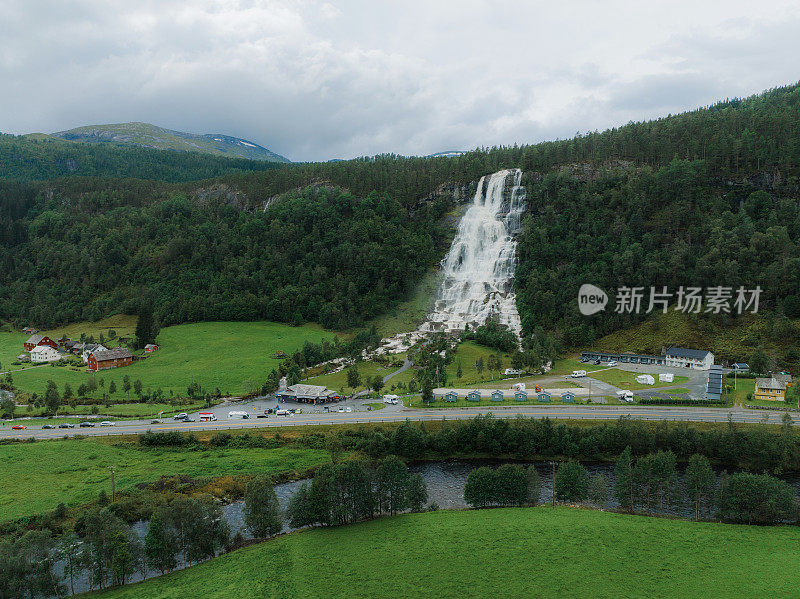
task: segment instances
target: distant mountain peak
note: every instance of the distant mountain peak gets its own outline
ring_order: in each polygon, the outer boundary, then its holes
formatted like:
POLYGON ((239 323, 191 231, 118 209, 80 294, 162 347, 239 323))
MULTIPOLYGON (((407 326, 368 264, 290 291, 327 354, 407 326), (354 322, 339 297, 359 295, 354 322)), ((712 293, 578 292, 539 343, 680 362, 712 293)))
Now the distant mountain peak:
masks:
POLYGON ((159 149, 200 152, 214 155, 277 162, 290 162, 290 160, 251 141, 222 134, 195 134, 173 130, 142 122, 132 122, 115 124, 89 125, 51 134, 65 140, 90 143, 108 143, 120 145, 131 145, 159 149))

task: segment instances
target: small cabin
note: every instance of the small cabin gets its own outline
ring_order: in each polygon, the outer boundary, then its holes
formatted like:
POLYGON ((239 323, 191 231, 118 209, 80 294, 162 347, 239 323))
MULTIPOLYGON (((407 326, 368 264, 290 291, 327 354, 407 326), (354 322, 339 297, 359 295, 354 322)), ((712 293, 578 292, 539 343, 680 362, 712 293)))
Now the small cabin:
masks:
POLYGON ((479 391, 471 391, 467 394, 466 399, 469 401, 481 401, 481 395, 479 391))
POLYGON ((502 402, 504 398, 503 393, 501 390, 494 390, 491 394, 491 401, 500 402, 502 402))
POLYGON ((539 402, 550 402, 551 400, 551 394, 545 391, 541 391, 538 395, 537 397, 539 402))
POLYGON ((568 391, 568 392, 563 393, 561 398, 563 403, 575 403, 575 397, 574 393, 568 391))
POLYGON ((458 396, 456 392, 454 391, 448 391, 444 396, 444 401, 447 402, 455 402, 458 400, 458 396))
POLYGON ((526 391, 524 390, 519 390, 515 392, 514 397, 515 401, 525 402, 528 401, 528 395, 526 391))

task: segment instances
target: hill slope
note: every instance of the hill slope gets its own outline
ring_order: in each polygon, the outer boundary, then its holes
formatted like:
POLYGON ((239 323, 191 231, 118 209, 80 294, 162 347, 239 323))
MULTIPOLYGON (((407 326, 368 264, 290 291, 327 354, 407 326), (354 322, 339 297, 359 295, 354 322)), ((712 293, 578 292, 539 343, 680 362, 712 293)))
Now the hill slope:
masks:
POLYGON ((176 573, 95 595, 104 598, 160 598, 192 596, 200 589, 209 599, 264 597, 544 597, 729 597, 788 596, 796 593, 795 577, 788 574, 800 566, 800 556, 795 548, 800 539, 799 529, 787 527, 753 527, 640 517, 578 509, 542 507, 472 511, 445 511, 388 518, 347 527, 303 531, 244 549, 176 573))
POLYGON ((93 143, 104 143, 139 146, 149 148, 199 152, 220 156, 289 163, 288 159, 250 141, 221 134, 195 134, 172 130, 145 123, 134 122, 128 123, 84 126, 51 134, 55 136, 70 141, 93 143))
POLYGON ((229 174, 268 170, 282 167, 284 163, 239 158, 193 152, 155 149, 131 145, 71 142, 57 137, 40 134, 21 136, 0 134, 0 180, 35 181, 72 176, 116 177, 178 182, 207 179, 229 174))

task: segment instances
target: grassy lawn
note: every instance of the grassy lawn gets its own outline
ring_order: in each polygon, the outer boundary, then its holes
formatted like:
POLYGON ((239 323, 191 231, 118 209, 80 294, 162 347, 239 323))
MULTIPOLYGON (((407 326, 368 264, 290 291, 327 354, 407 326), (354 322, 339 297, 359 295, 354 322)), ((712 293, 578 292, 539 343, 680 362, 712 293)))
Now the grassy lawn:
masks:
POLYGON ((117 439, 71 439, 0 445, 0 479, 6 483, 0 486, 0 521, 7 520, 51 510, 61 501, 69 505, 79 504, 94 499, 102 488, 110 492, 109 466, 115 466, 117 489, 126 490, 136 484, 154 481, 163 475, 209 476, 288 472, 302 472, 329 461, 327 451, 284 447, 273 449, 207 449, 203 450, 147 448, 140 448, 135 441, 121 441, 117 439))
POLYGON ((748 395, 754 393, 755 383, 755 379, 737 378, 736 383, 736 389, 733 390, 734 380, 726 377, 724 380, 724 385, 730 385, 731 389, 729 396, 734 398, 735 403, 742 404, 779 408, 798 409, 798 401, 796 395, 790 395, 788 401, 776 401, 748 399, 748 395))
MULTIPOLYGON (((511 367, 510 358, 506 355, 494 350, 467 340, 459 345, 454 356, 453 362, 447 366, 447 372, 448 386, 463 387, 483 383, 490 380, 490 374, 486 368, 487 360, 490 355, 499 353, 502 365, 501 372, 505 369, 511 367), (483 358, 484 368, 483 372, 479 374, 475 366, 479 358, 483 358), (459 360, 462 367, 462 377, 458 379, 457 374, 459 360)), ((499 375, 494 373, 495 381, 499 375)))
POLYGON ((385 518, 346 527, 306 530, 249 547, 191 568, 139 584, 98 593, 102 598, 174 598, 195 596, 202 588, 202 595, 211 599, 250 597, 434 597, 438 598, 493 597, 773 597, 798 595, 795 572, 800 565, 800 530, 796 527, 762 527, 690 522, 559 507, 542 507, 463 511, 442 511, 385 518))
MULTIPOLYGON (((128 375, 131 381, 142 380, 144 391, 161 388, 169 398, 170 392, 185 395, 187 386, 194 380, 210 392, 219 387, 223 394, 240 395, 261 386, 270 370, 281 362, 271 357, 278 350, 289 354, 301 348, 306 340, 317 342, 335 335, 314 325, 296 327, 270 322, 207 322, 172 326, 162 329, 157 340, 161 348, 145 360, 123 368, 99 372, 95 375, 62 367, 33 368, 13 374, 14 383, 24 391, 44 393, 48 379, 54 380, 62 392, 64 383, 69 382, 74 391, 91 376, 104 379, 106 388, 114 380, 118 391, 110 399, 127 397, 122 388, 122 376, 128 375)), ((11 365, 10 354, 15 358, 22 350, 22 343, 28 337, 20 333, 0 333, 0 359, 4 368, 11 365)), ((91 325, 72 325, 82 329, 91 325)))
MULTIPOLYGON (((347 369, 335 373, 322 375, 311 377, 307 380, 301 381, 304 383, 327 386, 329 388, 336 391, 342 391, 346 394, 350 394, 353 390, 347 386, 347 369)), ((361 377, 361 383, 356 390, 360 391, 367 388, 367 379, 372 380, 376 375, 385 376, 397 370, 399 367, 388 365, 385 366, 373 361, 366 361, 357 363, 357 368, 361 377)), ((393 384, 400 382, 407 384, 412 380, 414 372, 412 368, 393 377, 382 391, 382 393, 390 392, 389 387, 393 384)))
POLYGON ((667 383, 658 381, 658 374, 653 374, 655 381, 654 385, 641 384, 636 381, 636 376, 644 373, 631 372, 620 370, 616 368, 607 368, 594 372, 591 376, 596 379, 620 388, 634 390, 655 389, 665 387, 671 387, 688 381, 689 377, 675 374, 673 382, 667 383))
POLYGON ((363 404, 370 407, 373 411, 382 409, 386 407, 386 404, 385 404, 381 402, 371 402, 373 403, 369 403, 363 404))

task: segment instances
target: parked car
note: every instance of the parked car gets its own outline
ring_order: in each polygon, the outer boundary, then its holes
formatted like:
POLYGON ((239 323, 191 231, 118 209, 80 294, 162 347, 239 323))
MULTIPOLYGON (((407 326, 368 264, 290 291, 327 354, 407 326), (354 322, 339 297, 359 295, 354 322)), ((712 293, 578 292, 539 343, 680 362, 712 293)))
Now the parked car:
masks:
POLYGON ((46 424, 41 426, 42 429, 55 429, 56 427, 55 425, 51 424, 46 424))
POLYGON ((104 427, 115 426, 115 422, 111 421, 101 421, 100 424, 101 427, 104 427))
POLYGON ((274 413, 278 416, 290 416, 291 414, 290 410, 284 409, 277 409, 274 413))
POLYGON ((338 412, 342 413, 344 412, 344 408, 343 406, 339 406, 338 411, 338 412))
POLYGON ((184 420, 189 417, 187 413, 180 413, 173 416, 173 420, 184 420))
POLYGON ((10 427, 14 430, 25 430, 27 427, 23 425, 19 424, 17 424, 10 427))
POLYGON ((60 423, 58 426, 59 429, 66 429, 75 428, 75 424, 74 423, 64 422, 65 423, 60 423))
POLYGON ((349 413, 353 411, 351 407, 349 406, 348 405, 345 409, 345 411, 349 413))
POLYGON ((151 424, 160 424, 163 422, 159 419, 155 419, 151 421, 151 424))
POLYGON ((84 421, 79 424, 79 427, 83 428, 88 427, 94 427, 96 426, 94 422, 92 422, 84 421))

